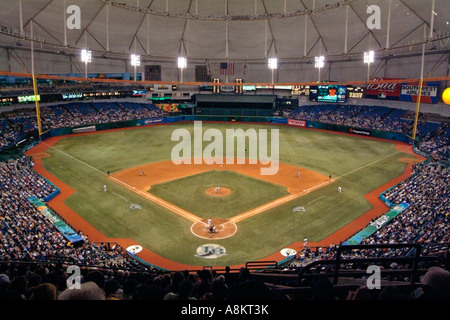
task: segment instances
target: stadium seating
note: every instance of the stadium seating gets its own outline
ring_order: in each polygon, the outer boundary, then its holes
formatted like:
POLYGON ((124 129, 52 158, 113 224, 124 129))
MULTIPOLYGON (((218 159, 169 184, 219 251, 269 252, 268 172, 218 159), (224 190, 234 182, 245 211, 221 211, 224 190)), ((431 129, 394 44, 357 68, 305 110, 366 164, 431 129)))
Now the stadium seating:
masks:
MULTIPOLYGON (((181 272, 181 280, 192 289, 187 297, 200 300, 229 299, 240 298, 244 291, 238 289, 247 288, 250 296, 281 300, 298 299, 357 299, 368 259, 389 259, 380 261, 384 274, 383 280, 391 284, 386 287, 400 290, 390 294, 392 298, 415 299, 414 290, 421 286, 421 280, 432 267, 438 265, 448 270, 450 234, 449 198, 448 141, 450 129, 446 123, 434 122, 421 118, 418 127, 419 142, 416 147, 430 157, 428 162, 414 166, 414 175, 385 193, 385 197, 395 205, 406 201, 411 205, 392 222, 361 242, 362 248, 343 253, 341 244, 331 244, 326 248, 307 248, 273 268, 263 269, 215 270, 205 279, 202 272, 195 270, 181 272), (412 260, 401 260, 416 258, 417 247, 399 247, 388 250, 382 247, 369 250, 369 246, 392 245, 396 243, 420 244, 421 255, 417 270, 411 270, 412 260), (351 261, 343 269, 345 283, 331 283, 330 279, 337 273, 333 265, 337 257, 351 261), (410 271, 420 271, 415 282, 411 283, 410 271), (319 284, 324 291, 320 297, 317 292, 319 284), (207 282, 202 292, 199 287, 202 282, 207 282), (441 258, 429 263, 436 254, 441 258)), ((32 170, 33 164, 30 158, 23 156, 17 159, 0 162, 0 190, 1 194, 0 221, 0 298, 11 297, 34 300, 33 293, 40 284, 51 283, 58 288, 55 298, 68 296, 62 294, 67 289, 54 277, 65 266, 74 263, 83 267, 85 281, 92 279, 95 272, 100 273, 103 280, 97 284, 104 294, 104 299, 123 300, 180 298, 171 285, 174 280, 176 272, 160 270, 129 257, 124 249, 115 244, 107 243, 97 244, 92 242, 79 231, 84 241, 80 247, 70 244, 38 211, 27 199, 32 196, 44 199, 55 191, 54 187, 32 170), (13 282, 20 278, 12 261, 25 271, 28 283, 23 292, 11 292, 13 282)), ((84 102, 41 107, 41 112, 44 128, 58 128, 135 119, 143 119, 165 115, 156 105, 131 102, 84 102)), ((374 106, 328 105, 301 106, 287 113, 281 111, 280 115, 290 118, 405 133, 405 127, 410 130, 412 121, 403 110, 374 106)), ((37 126, 34 109, 26 109, 16 112, 4 113, 0 121, 0 147, 4 148, 15 142, 21 134, 36 130, 37 126)), ((375 291, 367 299, 378 299, 388 293, 375 291)))

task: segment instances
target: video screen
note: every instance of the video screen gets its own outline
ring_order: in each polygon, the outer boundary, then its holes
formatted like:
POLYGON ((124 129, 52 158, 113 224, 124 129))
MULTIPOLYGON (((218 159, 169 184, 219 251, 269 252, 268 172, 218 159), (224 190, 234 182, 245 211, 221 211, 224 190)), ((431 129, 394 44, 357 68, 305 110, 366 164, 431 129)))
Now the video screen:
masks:
POLYGON ((311 100, 322 102, 341 103, 345 102, 346 100, 346 86, 332 85, 318 85, 317 88, 317 93, 312 96, 310 93, 311 100))

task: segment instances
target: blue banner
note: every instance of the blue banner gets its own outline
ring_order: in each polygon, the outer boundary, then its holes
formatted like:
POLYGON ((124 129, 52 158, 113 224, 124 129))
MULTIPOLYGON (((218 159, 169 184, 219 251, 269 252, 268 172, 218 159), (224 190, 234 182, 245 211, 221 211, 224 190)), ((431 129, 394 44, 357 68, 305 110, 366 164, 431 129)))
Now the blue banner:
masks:
POLYGON ((74 244, 84 240, 80 236, 55 214, 38 198, 34 196, 27 199, 37 208, 37 210, 47 218, 67 240, 74 244))

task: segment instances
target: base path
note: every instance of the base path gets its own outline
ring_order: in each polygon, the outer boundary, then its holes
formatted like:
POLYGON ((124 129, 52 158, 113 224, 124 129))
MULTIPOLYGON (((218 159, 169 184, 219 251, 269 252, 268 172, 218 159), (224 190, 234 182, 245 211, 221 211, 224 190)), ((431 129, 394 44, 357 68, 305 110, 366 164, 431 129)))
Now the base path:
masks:
MULTIPOLYGON (((110 179, 154 202, 194 222, 191 231, 196 237, 221 239, 233 236, 237 231, 237 222, 268 210, 287 202, 323 186, 331 182, 328 177, 319 173, 299 167, 282 163, 278 163, 278 172, 274 175, 261 175, 261 168, 266 166, 259 163, 255 164, 243 163, 238 165, 237 160, 232 164, 222 164, 218 163, 208 164, 194 164, 193 158, 190 164, 175 164, 171 160, 153 163, 127 169, 111 174, 110 179), (261 206, 242 213, 228 220, 216 216, 214 224, 217 232, 213 234, 208 234, 207 221, 185 210, 149 193, 151 186, 163 182, 176 180, 185 177, 206 172, 212 170, 224 170, 233 171, 254 178, 286 187, 290 194, 261 206)), ((223 197, 232 193, 229 189, 218 186, 218 190, 214 187, 204 190, 209 196, 223 197)))

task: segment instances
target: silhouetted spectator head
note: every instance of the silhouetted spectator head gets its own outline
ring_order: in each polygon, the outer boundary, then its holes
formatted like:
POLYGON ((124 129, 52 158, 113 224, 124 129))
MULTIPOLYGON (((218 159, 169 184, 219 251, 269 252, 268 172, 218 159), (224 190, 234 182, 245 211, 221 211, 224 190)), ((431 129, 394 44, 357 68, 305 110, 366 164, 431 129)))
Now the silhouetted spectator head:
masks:
POLYGON ((99 287, 94 281, 87 282, 81 283, 80 288, 67 289, 60 293, 57 299, 60 300, 105 300, 105 294, 104 290, 99 287))
POLYGON ((57 298, 56 286, 54 284, 48 283, 42 283, 37 286, 33 291, 32 296, 31 294, 30 300, 56 300, 57 298))
POLYGON ((313 282, 311 287, 312 291, 312 300, 335 300, 336 298, 333 285, 332 284, 328 278, 322 277, 313 282))

